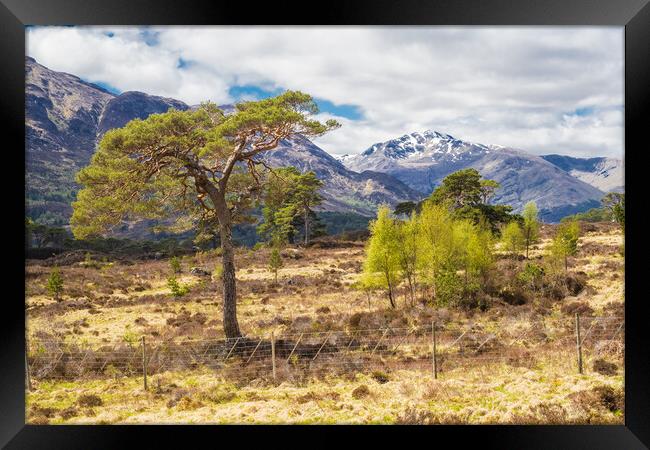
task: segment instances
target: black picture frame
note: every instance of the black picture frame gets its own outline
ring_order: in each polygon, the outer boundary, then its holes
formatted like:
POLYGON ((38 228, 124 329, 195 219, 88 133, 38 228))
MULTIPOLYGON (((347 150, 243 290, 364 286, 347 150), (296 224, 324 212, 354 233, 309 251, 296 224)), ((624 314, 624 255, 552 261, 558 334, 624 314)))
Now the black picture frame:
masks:
MULTIPOLYGON (((0 444, 9 448, 112 448, 136 443, 135 437, 144 438, 145 448, 153 448, 156 441, 186 440, 189 433, 201 432, 213 446, 225 441, 223 430, 238 436, 228 436, 249 444, 251 438, 281 427, 219 427, 215 435, 215 427, 111 426, 25 426, 25 360, 24 287, 24 245, 17 237, 24 233, 24 158, 19 149, 24 148, 24 117, 25 25, 146 25, 300 24, 335 25, 607 25, 625 26, 625 180, 628 206, 626 236, 633 243, 626 245, 626 289, 625 426, 471 426, 401 427, 370 427, 362 430, 383 439, 396 435, 408 444, 419 440, 430 445, 446 441, 458 449, 473 441, 482 448, 518 449, 559 448, 584 449, 637 449, 650 447, 650 395, 649 391, 650 363, 646 315, 642 311, 647 300, 642 279, 643 257, 647 249, 642 243, 642 152, 647 149, 647 132, 650 104, 650 0, 454 0, 434 1, 412 0, 365 0, 312 3, 285 0, 256 4, 240 1, 159 0, 155 1, 113 0, 0 0, 0 46, 3 55, 0 73, 0 113, 5 130, 1 143, 5 170, 2 174, 4 199, 11 209, 6 215, 15 228, 5 234, 3 283, 12 287, 12 293, 3 295, 2 309, 4 320, 1 328, 2 364, 0 415, 0 444)), ((312 445, 315 432, 319 434, 319 443, 346 443, 341 434, 358 431, 358 427, 314 428, 308 430, 309 440, 285 436, 300 445, 312 445)), ((289 432, 304 431, 305 427, 292 427, 289 432)))

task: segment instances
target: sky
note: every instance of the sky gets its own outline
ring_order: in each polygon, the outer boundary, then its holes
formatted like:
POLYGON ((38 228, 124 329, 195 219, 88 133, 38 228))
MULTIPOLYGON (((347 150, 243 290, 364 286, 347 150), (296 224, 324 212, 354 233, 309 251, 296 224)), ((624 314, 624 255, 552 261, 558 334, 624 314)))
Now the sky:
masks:
POLYGON ((557 153, 580 157, 603 156, 623 158, 624 40, 622 27, 266 27, 208 27, 27 27, 27 54, 52 70, 71 73, 116 93, 133 90, 179 99, 191 105, 207 100, 222 104, 268 97, 288 89, 304 91, 315 98, 320 108, 320 119, 336 118, 343 126, 314 141, 332 155, 357 154, 374 144, 416 131, 435 130, 467 141, 518 148, 536 154, 557 153))

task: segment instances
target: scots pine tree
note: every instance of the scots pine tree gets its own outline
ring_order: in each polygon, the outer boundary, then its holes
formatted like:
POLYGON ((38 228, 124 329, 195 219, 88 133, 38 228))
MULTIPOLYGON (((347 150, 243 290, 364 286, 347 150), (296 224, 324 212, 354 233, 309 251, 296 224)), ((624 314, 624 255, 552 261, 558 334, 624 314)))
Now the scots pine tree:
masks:
POLYGON ((179 228, 196 229, 199 222, 216 223, 219 231, 223 269, 223 324, 226 337, 241 337, 236 311, 236 288, 234 246, 232 235, 232 226, 251 209, 253 200, 263 188, 258 162, 263 153, 274 150, 282 140, 298 135, 318 136, 338 126, 335 121, 320 122, 310 117, 318 112, 317 105, 309 95, 300 92, 288 91, 276 97, 236 104, 234 113, 227 115, 213 104, 204 104, 196 109, 184 111, 171 110, 162 114, 154 114, 143 120, 136 119, 121 128, 108 131, 103 137, 89 165, 78 173, 77 181, 82 187, 73 205, 72 228, 75 238, 82 239, 106 232, 122 223, 124 219, 146 218, 151 219, 174 218, 179 228))

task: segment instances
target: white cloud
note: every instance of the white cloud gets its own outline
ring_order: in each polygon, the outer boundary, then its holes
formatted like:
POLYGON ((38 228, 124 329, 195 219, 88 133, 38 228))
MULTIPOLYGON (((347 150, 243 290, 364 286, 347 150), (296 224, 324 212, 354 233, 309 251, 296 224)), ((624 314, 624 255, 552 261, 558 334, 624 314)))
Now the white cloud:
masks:
POLYGON ((340 119, 344 127, 316 140, 324 149, 334 154, 359 153, 374 143, 409 132, 432 128, 468 140, 518 147, 539 154, 554 152, 579 156, 600 155, 623 157, 623 28, 497 27, 176 27, 148 28, 149 36, 155 33, 156 45, 148 45, 141 29, 124 27, 31 28, 28 34, 28 54, 52 69, 70 72, 89 80, 106 82, 122 90, 139 90, 153 94, 178 98, 192 104, 208 99, 221 103, 231 101, 227 90, 234 85, 258 85, 268 88, 299 89, 337 104, 356 104, 364 115, 361 120, 340 119), (574 114, 578 108, 590 108, 593 112, 585 117, 574 114), (180 58, 190 63, 182 69, 177 67, 180 58))

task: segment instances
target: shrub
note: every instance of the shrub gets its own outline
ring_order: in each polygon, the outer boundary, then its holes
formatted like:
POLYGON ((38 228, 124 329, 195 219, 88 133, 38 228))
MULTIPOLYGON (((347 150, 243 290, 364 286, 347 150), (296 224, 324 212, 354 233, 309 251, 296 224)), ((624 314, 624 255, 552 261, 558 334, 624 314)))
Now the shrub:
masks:
POLYGON ((373 379, 375 379, 378 383, 383 384, 389 382, 390 380, 389 376, 385 373, 381 371, 377 370, 378 371, 374 371, 371 375, 373 379))
POLYGON ((252 248, 253 251, 257 251, 263 248, 264 248, 265 244, 262 242, 257 242, 252 248))
POLYGON ((83 394, 78 397, 77 402, 79 406, 85 407, 89 407, 102 406, 103 402, 99 396, 92 394, 83 394))
POLYGON ((182 268, 180 260, 178 257, 174 256, 169 261, 170 267, 172 271, 172 273, 177 274, 182 272, 182 268))
POLYGON ((395 424, 402 425, 424 425, 433 424, 435 419, 433 414, 431 411, 418 409, 414 406, 408 406, 405 410, 396 417, 395 424))
POLYGON ((352 392, 352 397, 356 399, 359 399, 364 398, 370 394, 370 392, 369 388, 365 385, 360 385, 359 387, 355 388, 352 392))
POLYGON ((560 309, 562 313, 569 315, 581 314, 582 315, 590 315, 595 311, 590 307, 588 303, 579 301, 573 301, 575 302, 567 303, 563 304, 560 309))
POLYGON ((86 252, 85 255, 84 260, 80 264, 82 267, 98 269, 102 269, 102 264, 99 262, 94 260, 90 252, 86 252))
POLYGON ((358 328, 363 317, 363 315, 362 314, 357 312, 357 313, 352 314, 348 320, 348 322, 351 328, 358 328))
POLYGON ((167 284, 172 293, 176 297, 181 297, 185 295, 189 292, 189 287, 186 285, 182 285, 177 281, 175 277, 168 277, 167 284))
POLYGON ((450 270, 444 270, 436 278, 436 304, 439 306, 448 306, 446 305, 454 306, 458 305, 462 299, 464 287, 461 278, 454 272, 450 270))
POLYGON ((624 397, 622 392, 615 390, 609 386, 597 386, 592 390, 597 396, 600 404, 607 409, 612 412, 623 409, 624 401, 624 397))
POLYGON ((517 279, 526 286, 534 290, 538 290, 541 286, 544 274, 544 269, 540 265, 533 263, 526 263, 524 269, 517 274, 517 279))
POLYGON ((593 370, 598 373, 609 376, 616 375, 617 371, 617 365, 613 363, 607 361, 603 359, 596 359, 593 364, 593 370))
POLYGON ((56 301, 60 301, 60 296, 63 291, 64 284, 62 276, 58 267, 54 267, 49 276, 47 283, 47 291, 56 301))
POLYGON ((509 286, 504 286, 498 293, 498 295, 502 300, 511 305, 522 305, 527 303, 528 299, 524 292, 519 289, 513 288, 509 286))

